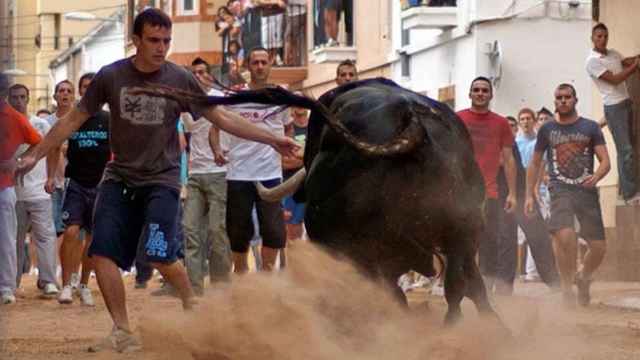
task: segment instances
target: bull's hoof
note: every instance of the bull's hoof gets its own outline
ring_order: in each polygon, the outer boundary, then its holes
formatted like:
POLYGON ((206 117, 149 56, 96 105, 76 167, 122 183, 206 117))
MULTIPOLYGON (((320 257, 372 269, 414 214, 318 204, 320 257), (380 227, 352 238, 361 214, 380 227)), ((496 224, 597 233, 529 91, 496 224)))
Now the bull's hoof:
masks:
POLYGON ((449 327, 455 325, 461 321, 462 317, 462 313, 458 310, 459 311, 449 311, 446 313, 444 322, 445 326, 449 327))

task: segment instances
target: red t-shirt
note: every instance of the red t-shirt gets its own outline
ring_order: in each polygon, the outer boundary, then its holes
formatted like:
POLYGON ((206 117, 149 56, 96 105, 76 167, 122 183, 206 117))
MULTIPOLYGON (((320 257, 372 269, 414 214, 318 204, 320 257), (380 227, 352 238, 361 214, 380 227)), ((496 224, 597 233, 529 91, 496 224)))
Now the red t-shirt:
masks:
POLYGON ((501 153, 503 148, 511 149, 514 139, 507 120, 504 118, 492 112, 484 113, 476 113, 468 109, 458 112, 457 114, 465 124, 472 138, 475 159, 479 166, 484 178, 486 190, 486 197, 494 199, 498 197, 497 181, 496 180, 500 165, 501 153))
MULTIPOLYGON (((11 159, 20 145, 25 144, 33 145, 41 142, 41 137, 36 129, 32 127, 27 118, 22 114, 15 110, 9 105, 0 101, 0 161, 5 161, 11 159)), ((0 173, 0 190, 14 185, 13 174, 0 173)))

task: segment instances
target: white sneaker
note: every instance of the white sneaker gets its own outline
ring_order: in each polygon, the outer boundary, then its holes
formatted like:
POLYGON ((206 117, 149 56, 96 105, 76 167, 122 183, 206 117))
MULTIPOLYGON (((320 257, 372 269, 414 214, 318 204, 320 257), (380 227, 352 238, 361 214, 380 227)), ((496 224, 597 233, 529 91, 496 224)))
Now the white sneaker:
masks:
POLYGON ((629 199, 625 200, 627 205, 636 206, 640 205, 640 192, 637 192, 634 196, 629 199))
POLYGON ((72 304, 73 302, 73 293, 71 285, 67 285, 62 288, 62 290, 58 298, 58 302, 61 304, 72 304))
POLYGON ((78 292, 82 305, 87 306, 95 306, 91 291, 86 285, 82 284, 80 284, 78 288, 78 292))
POLYGON ((14 304, 16 301, 16 299, 14 295, 11 291, 3 291, 0 296, 0 298, 3 304, 7 305, 10 304, 14 304))
POLYGON ((48 297, 52 297, 58 294, 60 292, 59 291, 56 285, 52 283, 47 283, 44 287, 42 291, 43 295, 48 297))

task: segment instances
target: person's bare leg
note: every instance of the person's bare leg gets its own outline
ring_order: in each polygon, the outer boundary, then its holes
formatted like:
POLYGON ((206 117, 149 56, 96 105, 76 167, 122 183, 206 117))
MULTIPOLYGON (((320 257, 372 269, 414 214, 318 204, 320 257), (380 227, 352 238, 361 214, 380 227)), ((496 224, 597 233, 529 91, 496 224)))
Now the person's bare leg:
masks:
POLYGON ((82 257, 82 273, 80 283, 86 285, 88 284, 91 272, 93 269, 93 261, 88 255, 88 251, 92 241, 92 236, 88 232, 85 236, 85 243, 83 252, 82 257))
POLYGON ((338 26, 337 25, 337 11, 329 9, 324 9, 324 21, 325 35, 329 38, 337 41, 338 26))
POLYGON ((264 246, 263 245, 261 253, 263 264, 263 270, 266 271, 270 271, 274 270, 276 261, 277 258, 279 253, 279 249, 275 249, 264 246))
POLYGON ((127 312, 124 285, 121 275, 117 266, 111 259, 98 255, 93 255, 93 260, 97 279, 100 290, 106 306, 116 327, 131 333, 127 312))
POLYGON ((572 293, 572 287, 576 273, 577 245, 577 240, 575 232, 572 228, 565 228, 555 232, 553 239, 553 247, 555 255, 556 263, 560 277, 561 285, 564 294, 572 293))
POLYGON ((191 305, 195 296, 195 294, 192 288, 185 268, 178 260, 170 264, 164 263, 151 263, 151 265, 159 271, 163 277, 172 287, 178 291, 183 303, 183 308, 188 309, 191 305))
POLYGON ((238 252, 232 252, 232 258, 234 266, 234 273, 239 274, 243 274, 248 272, 249 271, 248 262, 247 256, 248 256, 247 252, 242 253, 238 252))
POLYGON ((588 245, 588 249, 584 257, 583 266, 580 272, 582 276, 586 279, 590 279, 594 271, 599 267, 603 260, 606 252, 606 242, 603 240, 599 240, 595 241, 590 241, 588 245))
POLYGON ((82 243, 78 238, 79 232, 80 230, 78 225, 71 225, 64 231, 62 243, 60 247, 60 259, 62 271, 62 283, 63 287, 70 284, 71 274, 77 271, 80 261, 82 250, 82 243))

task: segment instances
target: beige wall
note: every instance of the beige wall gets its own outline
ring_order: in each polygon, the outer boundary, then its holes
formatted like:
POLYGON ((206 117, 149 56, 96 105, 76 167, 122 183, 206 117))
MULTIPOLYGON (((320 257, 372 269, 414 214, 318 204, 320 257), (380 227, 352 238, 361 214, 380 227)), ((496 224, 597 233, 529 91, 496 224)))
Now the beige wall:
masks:
MULTIPOLYGON (((392 48, 391 37, 391 13, 390 0, 353 0, 354 4, 353 15, 354 39, 354 45, 357 49, 356 63, 360 74, 360 78, 379 76, 390 76, 390 65, 387 59, 392 48)), ((334 62, 318 64, 312 62, 311 48, 313 44, 313 26, 312 1, 308 0, 307 36, 309 47, 308 77, 303 83, 303 88, 318 97, 325 91, 334 87, 335 72, 338 64, 334 62)))
MULTIPOLYGON (((635 18, 635 14, 640 13, 640 1, 618 0, 607 0, 605 1, 600 1, 600 21, 606 24, 609 29, 609 47, 617 50, 626 56, 630 56, 640 54, 640 38, 637 36, 640 32, 640 23, 635 18)), ((615 219, 616 195, 618 179, 617 172, 615 147, 609 131, 605 128, 605 134, 612 163, 612 169, 610 173, 604 180, 601 189, 601 200, 603 207, 604 219, 606 227, 613 227, 616 223, 615 219)), ((600 95, 594 85, 593 90, 593 117, 598 119, 603 116, 603 109, 600 95)), ((633 94, 634 102, 638 103, 639 99, 633 94)))

